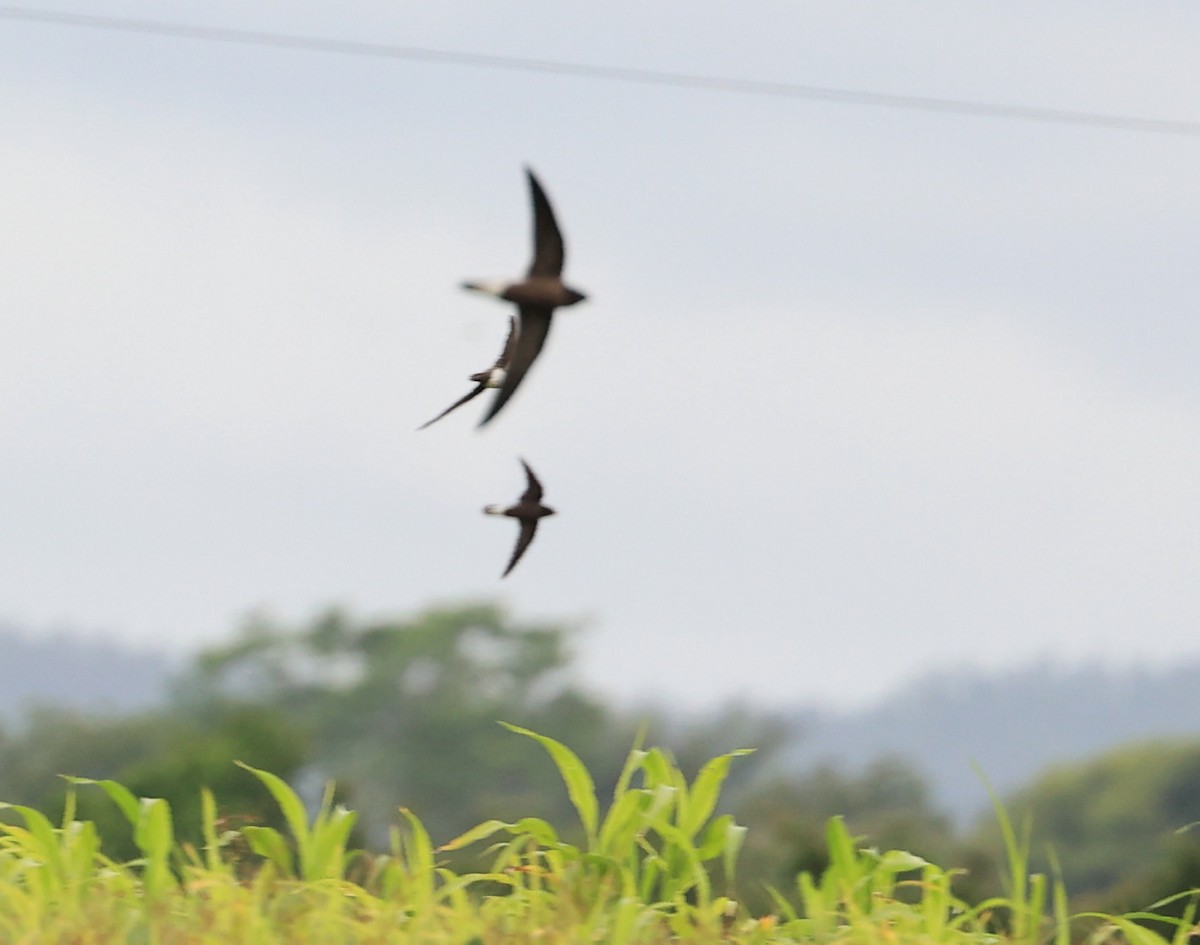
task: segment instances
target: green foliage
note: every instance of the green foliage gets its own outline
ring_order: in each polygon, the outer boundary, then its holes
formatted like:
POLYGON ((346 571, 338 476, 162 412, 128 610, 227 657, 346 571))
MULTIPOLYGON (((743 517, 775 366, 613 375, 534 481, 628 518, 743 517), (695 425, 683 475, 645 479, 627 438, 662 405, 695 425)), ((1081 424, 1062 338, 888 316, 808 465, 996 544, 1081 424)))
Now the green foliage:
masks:
POLYGON ((761 884, 768 884, 780 889, 789 889, 791 878, 802 872, 817 874, 830 865, 826 825, 834 816, 842 819, 853 833, 867 836, 884 848, 911 850, 930 860, 946 860, 956 853, 954 835, 949 822, 932 808, 926 786, 911 769, 895 758, 878 759, 857 775, 848 775, 827 765, 804 777, 778 778, 750 788, 735 809, 749 830, 743 873, 759 880, 739 891, 744 899, 755 907, 764 907, 771 902, 761 884))
MULTIPOLYGON (((1100 908, 1129 909, 1179 889, 1178 884, 1166 889, 1165 883, 1200 885, 1196 839, 1178 832, 1200 814, 1200 742, 1148 742, 1122 748, 1085 763, 1055 768, 1006 802, 1018 820, 1032 822, 1042 843, 1029 851, 1031 866, 1043 871, 1051 866, 1047 851, 1052 850, 1068 886, 1100 908)), ((980 846, 993 845, 998 827, 990 824, 979 831, 974 842, 980 846)))
MULTIPOLYGON (((565 674, 569 659, 566 630, 560 626, 517 624, 494 604, 431 609, 408 619, 358 623, 340 611, 329 611, 305 628, 291 629, 258 619, 232 645, 204 654, 178 687, 179 704, 202 716, 252 692, 258 706, 278 711, 300 728, 309 741, 308 766, 319 780, 335 777, 362 817, 367 838, 386 843, 395 799, 426 812, 424 823, 433 834, 449 837, 486 816, 514 814, 550 797, 537 770, 535 748, 497 746, 494 731, 496 718, 508 718, 559 739, 588 744, 587 761, 604 782, 616 778, 616 767, 604 767, 630 735, 630 726, 619 725, 601 704, 575 689, 565 674)), ((549 817, 566 812, 562 805, 541 811, 549 817)))
MULTIPOLYGON (((298 628, 254 620, 234 643, 202 655, 180 679, 169 708, 114 720, 43 710, 32 715, 24 731, 0 733, 0 796, 11 800, 0 823, 44 840, 45 822, 78 824, 74 856, 93 838, 108 860, 135 865, 143 892, 169 898, 185 863, 239 881, 268 872, 278 881, 334 881, 354 874, 431 903, 444 870, 464 870, 475 851, 456 841, 427 856, 440 843, 482 823, 517 865, 500 887, 547 872, 522 856, 576 863, 579 881, 633 876, 634 901, 737 902, 754 913, 780 909, 780 900, 802 915, 811 892, 794 878, 846 874, 850 860, 832 861, 831 818, 881 848, 966 868, 939 875, 964 903, 991 903, 989 923, 1026 937, 1060 895, 1052 877, 1063 876, 1088 911, 1125 913, 1161 899, 1164 921, 1181 918, 1190 906, 1176 891, 1200 886, 1200 839, 1175 829, 1200 817, 1200 745, 1143 745, 1049 774, 1009 803, 1006 813, 964 845, 932 805, 923 781, 901 761, 883 758, 854 776, 830 768, 767 783, 757 780, 764 758, 789 732, 779 719, 731 706, 705 719, 643 718, 639 726, 672 750, 625 751, 636 725, 574 686, 569 676, 568 628, 515 621, 496 605, 433 608, 404 619, 359 622, 336 610, 298 628), (497 738, 495 724, 502 717, 521 738, 497 738), (766 747, 732 764, 743 743, 766 747), (625 863, 611 851, 637 849, 637 862, 625 863), (336 778, 341 794, 321 793, 321 785, 336 778), (383 855, 346 852, 363 843, 383 855), (68 770, 81 778, 70 785, 59 774, 68 770), (996 850, 1007 850, 1007 864, 997 864, 996 850)), ((917 901, 923 887, 908 879, 894 888, 895 899, 917 901)))
POLYGON ((744 831, 728 815, 712 816, 732 758, 748 753, 740 750, 710 760, 691 784, 662 749, 634 749, 628 756, 606 815, 600 820, 597 793, 587 769, 570 749, 553 739, 507 724, 510 730, 539 742, 553 759, 585 833, 582 847, 561 839, 553 827, 541 818, 523 818, 515 822, 486 821, 444 846, 451 851, 505 832, 511 839, 492 848, 495 858, 490 872, 479 876, 524 893, 542 893, 552 877, 555 893, 573 903, 591 938, 604 938, 612 931, 609 924, 616 915, 619 923, 632 919, 623 913, 621 903, 639 903, 688 923, 698 922, 717 928, 733 902, 726 896, 715 896, 706 863, 722 863, 730 881, 744 831))
MULTIPOLYGON (((335 610, 297 628, 254 619, 234 642, 201 655, 177 680, 167 709, 109 720, 44 710, 32 716, 25 731, 0 738, 0 796, 37 809, 55 821, 62 815, 68 791, 60 773, 124 785, 136 796, 162 799, 170 808, 178 841, 199 849, 206 845, 204 797, 219 798, 222 828, 249 826, 259 845, 273 845, 281 870, 286 857, 277 839, 286 825, 281 810, 258 785, 230 763, 233 758, 283 777, 310 809, 320 802, 320 784, 336 779, 340 801, 356 809, 353 841, 388 849, 397 801, 422 812, 422 826, 441 842, 490 817, 509 821, 528 815, 566 823, 575 811, 541 761, 542 748, 532 739, 496 739, 496 719, 504 718, 561 743, 575 744, 600 796, 612 792, 621 773, 621 760, 637 726, 576 687, 569 678, 569 627, 515 621, 496 605, 435 608, 401 619, 361 621, 335 610)), ((681 722, 660 717, 645 723, 657 738, 671 743, 680 768, 691 779, 707 762, 707 753, 751 743, 774 747, 784 739, 782 723, 733 706, 707 719, 681 722)), ((107 855, 121 861, 140 857, 135 822, 100 789, 88 787, 77 794, 78 816, 97 825, 107 855)), ((730 783, 746 780, 766 752, 733 768, 730 783)))
POLYGON ((802 872, 795 881, 798 907, 776 891, 772 913, 757 916, 716 887, 711 869, 719 864, 731 880, 744 832, 728 815, 717 814, 720 793, 739 751, 711 758, 690 781, 665 750, 636 748, 628 754, 606 811, 601 811, 594 778, 574 752, 556 740, 510 724, 507 728, 545 749, 558 771, 586 839, 577 846, 541 817, 483 822, 447 845, 457 848, 490 838, 488 870, 459 874, 440 864, 424 824, 406 809, 386 855, 347 851, 354 814, 332 803, 332 788, 312 816, 286 782, 267 771, 240 766, 279 808, 283 830, 247 825, 226 831, 210 791, 201 790, 203 850, 175 841, 170 806, 160 799, 138 797, 117 782, 77 782, 100 790, 133 826, 141 857, 118 863, 102 855, 94 824, 76 819, 71 790, 60 827, 29 806, 9 807, 17 822, 0 824, 0 942, 172 942, 220 945, 323 942, 374 943, 610 942, 619 945, 714 943, 769 945, 805 943, 975 945, 1070 945, 1074 921, 1092 921, 1091 943, 1185 945, 1197 918, 1194 897, 1160 932, 1145 925, 1146 914, 1069 916, 1063 886, 1027 872, 1028 843, 998 806, 1014 894, 970 906, 951 892, 952 873, 906 851, 862 848, 838 816, 825 825, 827 868, 802 872))
POLYGON ((241 767, 253 774, 266 786, 283 814, 298 849, 299 870, 294 870, 291 854, 280 832, 270 827, 248 825, 242 828, 252 850, 273 862, 283 876, 297 875, 304 880, 340 879, 344 874, 347 862, 347 844, 357 815, 341 806, 333 807, 333 785, 327 788, 321 806, 310 826, 303 803, 285 781, 272 773, 239 763, 241 767))
MULTIPOLYGON (((172 822, 182 838, 195 844, 201 837, 202 817, 198 787, 208 786, 242 817, 269 822, 276 815, 230 763, 233 758, 243 757, 291 776, 299 769, 305 755, 303 739, 277 711, 255 707, 231 706, 204 719, 193 719, 170 713, 119 720, 100 720, 89 723, 70 715, 45 713, 36 718, 24 740, 13 743, 0 762, 0 789, 56 819, 63 811, 70 795, 61 773, 72 770, 110 793, 122 784, 131 796, 158 797, 173 810, 172 822)), ((144 853, 136 835, 139 821, 124 804, 113 805, 98 792, 86 791, 70 798, 81 816, 98 824, 108 855, 123 860, 144 853)))

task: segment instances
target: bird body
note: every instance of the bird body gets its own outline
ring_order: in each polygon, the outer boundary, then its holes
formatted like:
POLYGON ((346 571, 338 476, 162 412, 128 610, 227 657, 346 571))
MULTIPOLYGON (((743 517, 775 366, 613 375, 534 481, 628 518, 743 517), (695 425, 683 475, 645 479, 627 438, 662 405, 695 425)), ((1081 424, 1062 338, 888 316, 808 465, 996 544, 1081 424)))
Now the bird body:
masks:
POLYGON ((463 288, 515 303, 520 307, 547 309, 569 306, 585 299, 584 294, 565 285, 558 279, 536 277, 510 283, 498 282, 477 282, 463 283, 463 288))
POLYGON ((542 504, 543 488, 525 459, 519 459, 526 473, 527 487, 516 504, 509 506, 495 504, 484 506, 484 514, 513 517, 521 523, 518 539, 506 568, 501 577, 506 577, 513 569, 532 541, 540 519, 555 514, 555 510, 542 504))
MULTIPOLYGON (((463 288, 493 296, 516 306, 516 315, 510 315, 509 333, 503 351, 493 366, 469 376, 476 386, 444 411, 420 427, 424 429, 489 388, 498 391, 479 425, 484 426, 498 413, 512 396, 544 346, 555 310, 585 300, 584 293, 565 284, 561 278, 565 255, 564 242, 545 191, 531 169, 526 169, 533 210, 533 259, 523 279, 510 282, 475 281, 463 283, 463 288)), ((519 524, 517 540, 501 578, 508 577, 533 541, 540 520, 557 513, 542 503, 543 488, 527 461, 519 459, 526 476, 526 488, 514 505, 484 505, 484 514, 515 518, 519 524)))
POLYGON ((539 181, 530 169, 526 168, 533 209, 533 259, 524 279, 511 282, 472 281, 463 283, 463 288, 490 295, 515 304, 518 309, 518 324, 516 344, 504 378, 492 403, 479 425, 484 426, 498 413, 512 396, 544 346, 555 309, 572 305, 584 300, 585 294, 563 283, 561 277, 565 256, 564 242, 549 201, 539 181))

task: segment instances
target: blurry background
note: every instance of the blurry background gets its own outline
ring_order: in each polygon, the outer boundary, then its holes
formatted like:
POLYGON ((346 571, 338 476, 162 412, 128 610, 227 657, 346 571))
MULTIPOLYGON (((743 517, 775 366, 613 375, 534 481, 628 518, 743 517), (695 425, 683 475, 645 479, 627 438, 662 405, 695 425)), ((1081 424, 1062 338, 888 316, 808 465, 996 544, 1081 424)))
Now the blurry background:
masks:
MULTIPOLYGON (((378 713, 377 744, 406 744, 408 766, 445 737, 400 738, 397 719, 459 718, 459 697, 490 671, 498 636, 516 673, 464 716, 488 727, 477 751, 499 751, 493 720, 577 722, 596 737, 595 763, 618 763, 638 718, 653 717, 681 753, 762 744, 745 782, 786 784, 756 815, 851 804, 852 784, 795 786, 827 757, 863 792, 862 810, 921 811, 961 828, 986 801, 967 759, 1012 791, 1052 760, 1082 759, 1132 737, 1194 735, 1200 452, 1196 253, 1200 231, 1200 9, 1184 4, 755 3, 751 7, 455 3, 63 2, 0 10, 0 604, 8 799, 51 791, 55 773, 118 774, 153 790, 173 763, 120 726, 143 724, 180 744, 161 713, 199 728, 215 760, 253 754, 218 733, 259 731, 281 771, 343 779, 360 804, 394 805, 406 773, 388 766, 346 770, 333 736, 361 714, 378 713), (417 435, 495 356, 506 330, 505 308, 456 289, 462 278, 511 277, 529 261, 528 162, 543 177, 568 240, 567 277, 591 299, 559 317, 544 356, 498 421, 476 432, 481 401, 417 435), (517 454, 531 460, 557 510, 513 576, 499 584, 515 530, 478 512, 521 491, 517 454), (532 59, 783 84, 783 94, 546 73, 532 59), (505 69, 424 58, 432 49, 506 58, 505 69), (813 97, 812 88, 901 97, 889 105, 813 97), (390 706, 381 692, 445 700, 439 709, 390 706), (37 10, 122 18, 89 25, 37 18, 37 10), (995 116, 988 104, 1047 110, 1037 121, 995 116), (582 701, 579 715, 545 708, 565 692, 582 701), (153 32, 161 20, 202 28, 184 37, 153 32), (447 658, 465 689, 437 685, 447 658), (930 110, 930 99, 969 103, 959 112, 930 110), (523 643, 528 626, 554 629, 541 643, 523 643), (902 758, 900 771, 871 767, 885 753, 902 758)), ((1200 819, 1200 766, 1161 750, 1179 808, 1138 791, 1137 810, 1171 811, 1153 834, 1200 819)), ((493 770, 515 805, 530 789, 493 770)), ((1096 866, 1095 889, 1124 883, 1096 866)))

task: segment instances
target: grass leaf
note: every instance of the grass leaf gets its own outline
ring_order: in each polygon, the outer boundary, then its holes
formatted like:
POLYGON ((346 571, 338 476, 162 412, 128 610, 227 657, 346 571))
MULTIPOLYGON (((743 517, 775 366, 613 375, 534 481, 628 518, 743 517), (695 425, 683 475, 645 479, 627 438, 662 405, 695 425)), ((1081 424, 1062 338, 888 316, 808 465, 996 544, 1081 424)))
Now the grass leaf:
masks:
POLYGON ((595 849, 597 839, 598 801, 593 780, 586 767, 574 752, 558 741, 512 724, 501 722, 504 727, 514 732, 534 739, 545 748, 553 760, 566 786, 569 797, 583 825, 590 849, 595 849))
POLYGON ((300 850, 303 851, 307 843, 309 835, 308 818, 303 804, 299 798, 283 779, 272 773, 256 768, 237 760, 236 764, 254 775, 267 787, 283 814, 300 850))

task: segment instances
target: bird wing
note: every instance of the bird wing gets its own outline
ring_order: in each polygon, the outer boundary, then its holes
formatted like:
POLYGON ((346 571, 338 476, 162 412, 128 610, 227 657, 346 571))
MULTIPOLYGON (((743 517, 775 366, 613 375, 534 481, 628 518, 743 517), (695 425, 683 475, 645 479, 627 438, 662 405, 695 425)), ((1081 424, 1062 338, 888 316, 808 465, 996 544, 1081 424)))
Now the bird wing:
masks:
POLYGON ((525 471, 527 479, 527 488, 520 498, 522 504, 527 503, 540 504, 543 494, 543 489, 540 482, 529 465, 524 459, 519 459, 525 471))
POLYGON ((530 169, 526 168, 531 194, 533 208, 534 236, 533 259, 528 272, 528 277, 560 277, 563 268, 565 253, 563 239, 559 229, 549 200, 539 181, 530 169))
POLYGON ((520 306, 520 324, 517 332, 515 345, 503 384, 498 390, 488 411, 480 422, 479 426, 485 425, 497 414, 511 397, 543 347, 550 328, 552 309, 538 306, 520 306))
POLYGON ((508 335, 503 349, 493 367, 506 368, 508 364, 511 360, 516 347, 518 332, 518 323, 517 316, 510 316, 510 322, 508 335))
POLYGON ((501 577, 506 577, 513 569, 533 539, 537 526, 537 518, 520 519, 520 531, 517 542, 509 562, 501 577))
POLYGON ((496 368, 504 368, 511 359, 515 346, 518 333, 518 322, 516 316, 510 316, 509 330, 503 350, 490 370, 482 372, 472 376, 480 380, 478 386, 450 406, 436 417, 419 427, 418 430, 424 429, 441 419, 454 410, 473 399, 487 388, 487 382, 492 370, 496 368))
POLYGON ((455 402, 435 417, 416 429, 420 430, 424 429, 446 416, 456 409, 474 398, 484 391, 487 387, 486 379, 478 384, 475 388, 455 402))

